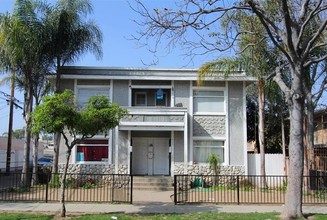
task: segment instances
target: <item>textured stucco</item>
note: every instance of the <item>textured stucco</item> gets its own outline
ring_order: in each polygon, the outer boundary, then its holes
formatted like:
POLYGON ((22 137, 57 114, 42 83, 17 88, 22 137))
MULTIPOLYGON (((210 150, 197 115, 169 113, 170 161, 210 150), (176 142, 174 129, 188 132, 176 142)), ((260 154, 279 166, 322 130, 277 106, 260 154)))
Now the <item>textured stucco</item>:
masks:
POLYGON ((175 101, 174 105, 186 108, 189 108, 190 106, 190 82, 188 81, 175 81, 174 84, 174 89, 175 101))
POLYGON ((193 136, 221 136, 225 135, 225 127, 226 125, 225 120, 225 116, 196 116, 196 114, 193 118, 193 136))
POLYGON ((113 83, 113 101, 121 106, 129 106, 128 100, 129 82, 125 80, 115 80, 113 83))
POLYGON ((179 132, 175 131, 174 134, 175 141, 174 142, 174 161, 177 162, 183 162, 184 160, 184 134, 183 132, 179 132))
POLYGON ((230 165, 244 165, 245 161, 244 162, 245 155, 244 144, 244 135, 243 124, 244 120, 243 103, 243 82, 229 82, 229 98, 228 102, 229 106, 229 131, 230 137, 229 141, 230 151, 230 165))

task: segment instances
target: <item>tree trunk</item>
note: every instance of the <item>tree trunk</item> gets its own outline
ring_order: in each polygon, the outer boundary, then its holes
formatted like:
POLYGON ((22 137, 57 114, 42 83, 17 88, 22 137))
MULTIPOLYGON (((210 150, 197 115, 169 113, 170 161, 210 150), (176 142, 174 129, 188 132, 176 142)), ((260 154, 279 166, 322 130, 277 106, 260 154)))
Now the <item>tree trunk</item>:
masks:
MULTIPOLYGON (((54 134, 54 151, 53 166, 52 171, 53 169, 53 173, 58 173, 59 156, 60 146, 61 135, 60 132, 58 132, 54 134)), ((60 58, 57 58, 57 65, 56 84, 55 93, 59 93, 61 89, 61 83, 60 81, 61 77, 61 73, 60 69, 61 63, 60 58)))
POLYGON ((258 134, 259 138, 260 154, 260 170, 261 180, 260 187, 263 188, 267 188, 266 178, 265 165, 265 146, 264 119, 264 109, 265 103, 264 86, 264 82, 261 78, 258 83, 258 106, 259 104, 258 118, 259 122, 258 123, 258 134))
POLYGON ((34 139, 33 157, 33 170, 32 181, 32 185, 34 185, 38 183, 38 157, 39 141, 39 134, 37 134, 34 139))
POLYGON ((314 150, 314 111, 315 107, 314 104, 312 100, 312 94, 308 95, 307 96, 307 132, 306 134, 308 159, 308 168, 313 170, 315 169, 314 150))
POLYGON ((303 157, 304 153, 303 148, 303 113, 304 101, 303 94, 302 81, 300 77, 302 72, 298 65, 295 69, 291 69, 293 79, 291 91, 293 92, 288 96, 289 101, 290 121, 290 133, 289 156, 289 165, 288 186, 285 201, 283 216, 288 219, 295 218, 300 218, 303 216, 302 209, 302 194, 303 172, 303 157))
POLYGON ((284 175, 287 175, 288 174, 287 169, 286 151, 286 147, 285 134, 285 123, 282 112, 281 110, 281 132, 282 138, 281 136, 282 142, 282 150, 284 162, 284 175))
POLYGON ((59 156, 60 146, 60 141, 61 137, 60 133, 55 133, 54 136, 54 150, 53 165, 53 169, 52 167, 53 173, 58 173, 59 156))
POLYGON ((69 164, 69 162, 71 154, 71 148, 73 148, 68 146, 67 145, 68 149, 66 153, 66 163, 65 165, 63 174, 61 182, 61 196, 60 201, 62 209, 61 210, 61 217, 66 217, 65 199, 66 180, 67 173, 69 164))
POLYGON ((27 85, 25 86, 24 99, 24 116, 25 128, 24 126, 25 132, 24 155, 24 160, 22 172, 21 181, 22 185, 26 187, 30 187, 30 148, 31 136, 30 127, 31 115, 33 100, 31 83, 27 82, 27 85))

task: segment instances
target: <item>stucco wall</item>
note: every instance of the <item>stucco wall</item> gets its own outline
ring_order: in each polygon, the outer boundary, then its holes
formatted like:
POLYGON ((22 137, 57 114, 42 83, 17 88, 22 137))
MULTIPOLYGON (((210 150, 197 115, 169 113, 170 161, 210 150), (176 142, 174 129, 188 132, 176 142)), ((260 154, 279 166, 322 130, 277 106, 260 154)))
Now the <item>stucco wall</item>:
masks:
POLYGON ((225 129, 226 124, 225 121, 225 116, 199 116, 195 115, 194 117, 193 115, 193 136, 224 136, 226 128, 225 129))
POLYGON ((114 80, 113 83, 113 101, 121 106, 127 106, 129 105, 128 100, 129 83, 128 80, 114 80))
POLYGON ((174 89, 175 101, 174 105, 182 105, 179 107, 189 108, 190 106, 190 82, 188 81, 175 81, 174 84, 174 89))
POLYGON ((184 132, 176 131, 174 133, 175 142, 174 140, 174 161, 177 162, 183 162, 184 160, 184 132))
MULTIPOLYGON (((129 154, 128 145, 129 145, 128 138, 128 132, 126 131, 119 131, 119 135, 118 148, 119 152, 118 157, 118 163, 121 164, 128 164, 128 158, 129 154)), ((114 147, 115 149, 115 146, 114 147)))
POLYGON ((230 139, 229 137, 230 155, 230 165, 244 165, 245 161, 244 160, 245 156, 244 143, 244 135, 243 124, 244 120, 243 103, 243 82, 230 82, 228 89, 229 94, 228 95, 228 107, 229 113, 228 111, 229 121, 229 133, 230 139))

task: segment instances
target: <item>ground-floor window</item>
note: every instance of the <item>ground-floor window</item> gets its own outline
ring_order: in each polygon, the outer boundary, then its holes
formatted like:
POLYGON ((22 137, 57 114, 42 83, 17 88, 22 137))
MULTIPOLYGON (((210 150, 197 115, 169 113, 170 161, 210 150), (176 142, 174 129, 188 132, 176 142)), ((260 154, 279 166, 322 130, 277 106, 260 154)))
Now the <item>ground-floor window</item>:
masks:
POLYGON ((194 148, 194 162, 201 163, 207 163, 208 157, 211 153, 217 154, 219 158, 219 162, 222 163, 224 162, 224 141, 216 140, 194 140, 193 144, 194 148))
POLYGON ((89 139, 91 140, 85 140, 77 145, 77 156, 76 160, 79 161, 107 161, 108 159, 108 140, 95 140, 89 139))

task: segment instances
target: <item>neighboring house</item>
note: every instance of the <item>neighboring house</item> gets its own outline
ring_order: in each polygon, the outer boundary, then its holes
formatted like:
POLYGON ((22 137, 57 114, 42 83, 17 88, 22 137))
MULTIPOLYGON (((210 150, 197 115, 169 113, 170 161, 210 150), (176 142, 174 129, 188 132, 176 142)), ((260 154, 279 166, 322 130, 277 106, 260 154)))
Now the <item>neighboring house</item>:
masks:
POLYGON ((318 170, 327 170, 327 109, 322 109, 314 112, 314 124, 315 128, 314 135, 314 149, 316 168, 318 170))
MULTIPOLYGON (((19 169, 23 166, 24 160, 24 148, 25 140, 23 139, 18 139, 14 138, 12 139, 11 150, 11 170, 19 169)), ((6 168, 7 154, 8 137, 0 137, 0 168, 1 172, 5 172, 6 168)), ((42 157, 43 155, 43 147, 44 149, 43 143, 39 143, 38 153, 38 157, 42 157)), ((30 158, 32 164, 32 149, 31 151, 30 158)), ((31 150, 33 146, 33 143, 31 143, 31 150)))
MULTIPOLYGON (((108 131, 108 136, 98 135, 77 145, 73 150, 69 168, 69 172, 117 173, 130 173, 136 175, 210 174, 207 162, 208 154, 213 153, 218 154, 222 166, 221 172, 227 174, 247 174, 247 138, 246 115, 246 86, 256 80, 252 77, 246 76, 244 72, 236 72, 227 78, 223 76, 208 77, 201 86, 197 86, 197 70, 191 69, 151 69, 119 68, 73 67, 66 67, 61 70, 61 88, 74 90, 78 105, 83 106, 89 97, 98 94, 104 95, 128 110, 128 114, 115 129, 108 131)), ((62 169, 65 159, 65 147, 62 140, 60 154, 60 164, 62 169)))

